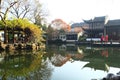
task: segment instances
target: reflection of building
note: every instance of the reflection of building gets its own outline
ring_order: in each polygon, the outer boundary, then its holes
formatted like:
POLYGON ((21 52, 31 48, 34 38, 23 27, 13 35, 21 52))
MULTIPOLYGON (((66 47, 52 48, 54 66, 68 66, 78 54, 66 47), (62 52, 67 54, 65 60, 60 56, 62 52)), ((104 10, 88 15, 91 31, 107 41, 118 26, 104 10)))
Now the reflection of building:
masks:
MULTIPOLYGON (((74 44, 65 44, 67 45, 64 44, 58 47, 60 49, 57 50, 68 52, 66 53, 75 54, 83 54, 83 52, 79 47, 74 44)), ((57 47, 55 48, 53 49, 57 49, 57 47)))
POLYGON ((77 60, 79 60, 83 58, 85 56, 82 54, 71 54, 66 52, 66 55, 62 56, 64 55, 58 54, 54 54, 54 57, 53 55, 51 61, 53 65, 58 67, 62 66, 68 61, 74 62, 72 61, 77 60))
MULTIPOLYGON (((84 66, 83 68, 87 67, 91 68, 95 70, 100 70, 107 71, 108 73, 109 69, 109 64, 107 64, 106 60, 107 59, 103 57, 107 57, 103 55, 105 54, 101 54, 103 53, 103 50, 101 49, 96 49, 98 48, 94 49, 91 49, 91 51, 86 49, 85 51, 90 54, 86 54, 88 55, 84 56, 83 61, 85 61, 90 62, 85 65, 84 66)), ((106 58, 108 59, 108 57, 106 58)))
POLYGON ((51 45, 47 47, 50 49, 52 49, 52 51, 57 51, 54 53, 63 53, 63 54, 67 52, 68 53, 75 54, 80 53, 78 54, 83 54, 83 51, 79 49, 79 47, 74 44, 64 44, 60 45, 59 46, 57 45, 51 45))
POLYGON ((120 56, 119 52, 120 52, 119 48, 94 48, 90 49, 86 49, 84 50, 84 54, 88 53, 87 54, 87 56, 86 54, 82 60, 83 61, 85 61, 90 62, 83 67, 88 67, 92 68, 96 70, 101 70, 108 71, 109 69, 109 67, 113 67, 120 68, 119 60, 120 56))
POLYGON ((63 56, 59 54, 55 54, 52 58, 51 61, 53 65, 58 66, 58 67, 63 65, 64 64, 69 60, 70 60, 70 56, 63 56))
MULTIPOLYGON (((84 56, 83 51, 78 48, 78 46, 76 46, 73 44, 66 44, 68 45, 63 45, 59 46, 55 45, 57 46, 53 45, 55 46, 51 46, 52 48, 52 53, 56 53, 52 56, 51 60, 52 64, 59 67, 63 65, 68 61, 73 61, 82 59, 84 56)), ((48 48, 51 49, 50 47, 48 48)))
POLYGON ((94 62, 95 61, 91 62, 90 62, 85 65, 84 65, 83 69, 85 67, 89 67, 94 69, 95 70, 103 70, 108 72, 110 68, 107 64, 103 63, 105 62, 101 60, 102 61, 96 62, 98 61, 94 62))

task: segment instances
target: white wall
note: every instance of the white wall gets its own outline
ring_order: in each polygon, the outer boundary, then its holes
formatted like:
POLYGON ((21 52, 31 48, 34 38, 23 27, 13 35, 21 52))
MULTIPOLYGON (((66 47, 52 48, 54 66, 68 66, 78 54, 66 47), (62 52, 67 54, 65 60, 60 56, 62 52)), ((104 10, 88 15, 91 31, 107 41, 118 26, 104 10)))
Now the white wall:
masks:
POLYGON ((4 31, 0 31, 0 41, 4 41, 4 31))

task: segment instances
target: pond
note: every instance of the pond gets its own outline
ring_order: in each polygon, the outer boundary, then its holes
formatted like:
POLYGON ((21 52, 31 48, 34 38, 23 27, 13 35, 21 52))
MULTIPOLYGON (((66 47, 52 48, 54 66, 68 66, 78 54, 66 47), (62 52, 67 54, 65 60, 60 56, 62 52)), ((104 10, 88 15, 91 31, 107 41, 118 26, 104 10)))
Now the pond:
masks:
POLYGON ((1 52, 0 57, 0 80, 96 80, 98 79, 99 80, 106 76, 109 73, 117 74, 120 70, 120 65, 119 61, 120 57, 120 48, 115 47, 108 47, 110 48, 104 47, 97 47, 83 46, 79 46, 72 44, 64 44, 60 45, 47 45, 45 50, 41 51, 17 51, 5 52, 1 52))

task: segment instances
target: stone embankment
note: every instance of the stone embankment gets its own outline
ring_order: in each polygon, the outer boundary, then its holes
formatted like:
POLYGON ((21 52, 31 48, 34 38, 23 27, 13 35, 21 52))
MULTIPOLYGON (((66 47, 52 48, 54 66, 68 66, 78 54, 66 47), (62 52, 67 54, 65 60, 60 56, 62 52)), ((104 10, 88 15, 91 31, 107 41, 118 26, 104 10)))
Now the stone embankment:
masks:
POLYGON ((9 44, 5 44, 1 42, 0 43, 0 51, 4 51, 4 50, 8 51, 13 50, 39 50, 45 48, 45 47, 42 43, 42 45, 35 43, 19 43, 9 44))

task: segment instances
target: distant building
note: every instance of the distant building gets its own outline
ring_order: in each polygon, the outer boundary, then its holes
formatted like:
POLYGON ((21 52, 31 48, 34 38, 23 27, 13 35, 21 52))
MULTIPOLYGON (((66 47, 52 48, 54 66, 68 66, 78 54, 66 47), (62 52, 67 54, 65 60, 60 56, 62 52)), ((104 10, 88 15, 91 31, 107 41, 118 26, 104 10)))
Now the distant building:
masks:
POLYGON ((76 33, 78 32, 74 32, 70 31, 72 32, 59 33, 56 33, 52 34, 52 38, 53 42, 55 40, 60 40, 64 42, 74 42, 79 40, 79 38, 83 33, 82 32, 76 33))
POLYGON ((88 33, 88 38, 99 38, 103 35, 107 35, 105 34, 105 30, 104 25, 106 25, 108 21, 108 17, 106 16, 103 16, 99 17, 95 17, 94 19, 88 20, 84 20, 85 23, 89 24, 89 29, 84 30, 88 33))
POLYGON ((73 23, 71 26, 71 30, 75 32, 84 32, 84 29, 88 29, 89 27, 90 26, 86 23, 82 22, 80 23, 73 23))
POLYGON ((59 35, 59 39, 63 41, 66 41, 66 34, 64 33, 60 33, 59 35))
POLYGON ((118 20, 109 20, 107 24, 105 25, 106 33, 109 37, 109 40, 119 40, 120 42, 120 19, 116 19, 118 20))
POLYGON ((87 38, 86 40, 89 41, 93 40, 94 41, 101 41, 102 36, 104 37, 108 36, 108 40, 106 41, 110 40, 109 41, 111 40, 116 41, 120 41, 120 19, 113 20, 109 20, 108 17, 109 16, 101 16, 99 17, 94 17, 94 19, 86 20, 83 21, 85 22, 77 23, 73 23, 71 26, 71 31, 63 33, 59 33, 58 35, 58 33, 54 33, 54 37, 53 40, 59 39, 63 41, 71 42, 78 41, 79 37, 83 35, 84 33, 87 38))
POLYGON ((74 42, 79 40, 79 37, 84 33, 80 32, 76 33, 78 32, 67 32, 66 35, 66 42, 74 42))

